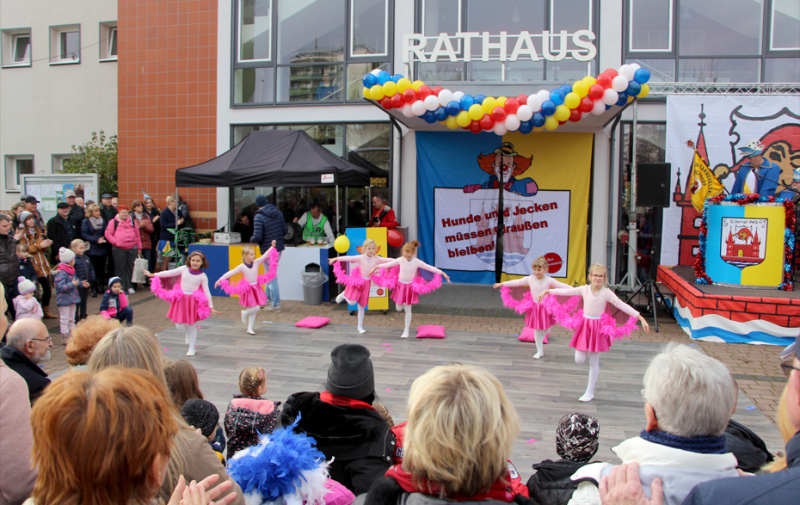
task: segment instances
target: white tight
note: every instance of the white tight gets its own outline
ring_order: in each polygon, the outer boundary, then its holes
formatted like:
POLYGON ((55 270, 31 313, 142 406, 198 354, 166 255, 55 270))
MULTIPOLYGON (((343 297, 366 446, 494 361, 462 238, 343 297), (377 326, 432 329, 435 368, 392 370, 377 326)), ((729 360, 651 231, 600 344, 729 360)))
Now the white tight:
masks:
POLYGON ((245 316, 248 322, 248 331, 253 331, 253 327, 256 319, 256 316, 259 311, 259 307, 255 306, 244 310, 245 316))
POLYGON ((575 352, 575 362, 578 364, 584 364, 588 355, 589 361, 589 377, 585 396, 593 396, 594 389, 599 375, 599 364, 600 352, 576 351, 575 352))
POLYGON ((548 330, 534 330, 534 335, 535 343, 537 351, 536 356, 540 358, 543 354, 543 344, 544 338, 548 330))
POLYGON ((365 307, 364 307, 359 304, 357 304, 357 308, 358 326, 357 325, 358 330, 363 330, 363 322, 365 314, 365 307))
POLYGON ((194 354, 197 335, 197 328, 195 325, 185 324, 176 324, 177 329, 184 332, 186 337, 186 342, 189 346, 188 353, 190 354, 194 354))
POLYGON ((405 322, 404 331, 401 337, 404 338, 408 337, 412 318, 412 305, 409 304, 405 305, 397 304, 397 311, 405 311, 405 322))

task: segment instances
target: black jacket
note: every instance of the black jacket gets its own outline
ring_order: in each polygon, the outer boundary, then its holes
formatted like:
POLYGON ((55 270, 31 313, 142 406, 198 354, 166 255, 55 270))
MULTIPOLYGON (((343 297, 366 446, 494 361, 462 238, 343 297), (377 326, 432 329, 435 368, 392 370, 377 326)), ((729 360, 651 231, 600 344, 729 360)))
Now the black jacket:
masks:
POLYGON ((101 203, 99 205, 102 217, 108 222, 109 222, 116 216, 118 212, 116 208, 110 205, 106 206, 101 203))
POLYGON ((0 356, 7 366, 15 371, 26 381, 29 391, 29 396, 31 403, 42 394, 46 386, 50 384, 50 380, 45 372, 19 350, 6 344, 6 346, 0 348, 0 356))
POLYGON ((71 209, 68 215, 68 219, 71 223, 76 234, 76 238, 80 238, 82 221, 86 218, 86 212, 84 208, 76 204, 69 208, 71 209))
POLYGON ((324 453, 327 459, 335 458, 329 469, 331 478, 339 482, 357 495, 367 492, 374 481, 380 479, 391 466, 396 440, 386 421, 377 411, 371 409, 336 406, 321 401, 320 393, 302 392, 291 395, 284 405, 281 417, 282 426, 290 426, 298 415, 302 417, 296 429, 305 433, 316 440, 318 449, 324 453))
POLYGON ((5 285, 16 285, 19 274, 19 262, 16 253, 16 242, 11 232, 7 235, 0 235, 0 281, 5 285))
MULTIPOLYGON (((288 233, 288 228, 282 213, 273 204, 268 204, 256 211, 253 224, 254 229, 252 237, 248 237, 250 242, 258 244, 263 253, 271 246, 271 240, 276 240, 276 248, 279 252, 284 250, 284 236, 288 233)), ((243 236, 242 240, 247 240, 243 236)))
POLYGON ((89 257, 84 254, 75 256, 75 262, 74 266, 75 270, 75 278, 81 281, 87 281, 94 282, 96 279, 95 272, 89 257))
POLYGON ((48 238, 54 242, 50 247, 50 255, 49 259, 52 265, 57 265, 60 261, 58 253, 61 247, 69 249, 72 240, 79 237, 72 226, 72 223, 67 219, 63 219, 60 215, 56 215, 48 221, 47 226, 48 238))
POLYGON ((580 482, 594 479, 580 479, 576 481, 570 480, 570 476, 587 463, 573 462, 565 459, 561 459, 556 461, 546 460, 533 465, 533 469, 537 471, 529 479, 527 483, 530 497, 533 501, 541 505, 566 505, 570 500, 575 490, 580 482))
POLYGON ((38 277, 32 262, 30 258, 18 258, 19 268, 19 275, 35 283, 38 277))

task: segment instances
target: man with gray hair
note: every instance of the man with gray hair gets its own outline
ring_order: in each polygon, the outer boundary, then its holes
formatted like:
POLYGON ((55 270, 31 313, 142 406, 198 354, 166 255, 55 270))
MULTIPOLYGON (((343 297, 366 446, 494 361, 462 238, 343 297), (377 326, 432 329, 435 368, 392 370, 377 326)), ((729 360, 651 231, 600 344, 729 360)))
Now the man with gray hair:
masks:
POLYGON ((21 319, 12 324, 7 336, 7 345, 0 349, 0 357, 7 366, 19 374, 27 383, 29 394, 29 398, 32 404, 41 395, 46 387, 51 382, 47 375, 37 364, 50 360, 50 347, 52 347, 52 340, 45 325, 38 319, 21 319))
MULTIPOLYGON (((645 490, 650 490, 653 479, 660 478, 663 483, 664 504, 679 505, 697 484, 715 479, 738 476, 736 457, 726 449, 724 432, 736 405, 737 387, 726 366, 721 362, 685 345, 670 342, 662 352, 654 357, 644 375, 643 398, 646 424, 639 436, 627 440, 612 449, 624 463, 636 462, 639 466, 639 478, 645 490)), ((597 463, 583 467, 570 477, 574 480, 585 478, 593 479, 581 483, 569 503, 602 503, 597 483, 615 467, 607 463, 597 463)))

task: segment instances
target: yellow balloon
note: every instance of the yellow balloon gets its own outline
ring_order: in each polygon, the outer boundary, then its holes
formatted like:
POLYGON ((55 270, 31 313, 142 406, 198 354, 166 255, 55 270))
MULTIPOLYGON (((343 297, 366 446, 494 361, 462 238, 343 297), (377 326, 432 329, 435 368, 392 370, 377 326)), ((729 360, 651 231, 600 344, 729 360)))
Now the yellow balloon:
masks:
POLYGON ((595 78, 591 76, 587 76, 583 78, 583 82, 587 85, 587 88, 592 86, 593 85, 597 82, 595 78))
POLYGON ((634 99, 634 97, 629 95, 628 98, 628 103, 631 103, 634 99))
POLYGON ((534 127, 533 130, 535 132, 540 132, 545 128, 543 127, 534 127))
POLYGON ((504 107, 507 97, 503 96, 502 96, 497 99, 497 105, 501 107, 504 107))
MULTIPOLYGON (((456 116, 448 116, 444 123, 447 127, 451 129, 455 129, 459 127, 456 116)), ((462 113, 464 112, 463 110, 462 113)))
POLYGON ((387 81, 383 86, 383 92, 385 96, 390 97, 394 95, 398 92, 398 88, 396 83, 392 81, 387 81))
POLYGON ((401 93, 408 89, 412 87, 412 85, 411 81, 407 78, 403 77, 403 78, 399 79, 397 83, 398 91, 399 92, 401 93))
POLYGON ((363 96, 368 99, 371 98, 370 93, 370 88, 364 87, 362 91, 363 91, 363 96))
POLYGON ((466 127, 470 125, 472 120, 471 120, 467 111, 461 111, 456 117, 456 122, 458 126, 462 127, 466 127))
POLYGON ((498 106, 498 103, 496 99, 492 97, 488 97, 483 100, 481 107, 485 114, 490 114, 494 108, 498 106))
POLYGON ((424 85, 424 82, 419 80, 416 80, 411 84, 412 88, 416 91, 418 91, 420 87, 424 85))
POLYGON ((570 115, 570 109, 565 105, 558 105, 554 114, 553 115, 557 121, 565 121, 569 119, 570 115))
POLYGON ((476 104, 472 104, 468 110, 468 115, 471 120, 480 120, 484 115, 484 111, 481 106, 482 105, 476 104))
POLYGON ((567 94, 564 101, 564 105, 566 105, 568 109, 575 109, 580 105, 580 101, 581 97, 573 91, 573 92, 567 94))
POLYGON ((334 243, 334 247, 337 252, 341 254, 345 253, 349 250, 350 246, 350 241, 346 235, 341 235, 335 239, 334 243))
MULTIPOLYGON (((582 80, 577 80, 579 81, 575 81, 572 85, 572 91, 576 93, 582 98, 582 96, 580 96, 579 90, 584 84, 582 80), (576 89, 576 86, 578 86, 578 89, 576 89)), ((586 87, 587 91, 588 94, 588 87, 586 87)))
POLYGON ((556 129, 559 126, 558 121, 555 117, 555 115, 551 116, 548 116, 545 121, 544 128, 551 131, 556 129))
POLYGON ((649 93, 650 89, 649 84, 645 83, 641 85, 641 90, 639 94, 637 96, 638 98, 642 98, 646 97, 649 93))
POLYGON ((378 101, 384 98, 384 94, 382 86, 379 84, 375 84, 370 90, 370 98, 374 100, 378 101))

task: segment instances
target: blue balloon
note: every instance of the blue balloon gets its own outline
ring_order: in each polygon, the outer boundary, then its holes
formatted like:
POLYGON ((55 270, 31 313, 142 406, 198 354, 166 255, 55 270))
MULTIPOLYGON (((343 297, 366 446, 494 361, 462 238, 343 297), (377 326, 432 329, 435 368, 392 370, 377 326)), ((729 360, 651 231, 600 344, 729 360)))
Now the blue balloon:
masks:
POLYGON ((609 110, 611 107, 611 105, 606 104, 605 106, 605 110, 609 110))
POLYGON ((572 86, 568 84, 564 84, 566 85, 563 85, 559 88, 565 95, 573 91, 572 88, 572 86))
POLYGON ((619 93, 619 98, 615 105, 619 106, 623 106, 627 103, 628 97, 627 93, 623 92, 619 93))
POLYGON ((477 94, 479 95, 475 95, 474 99, 474 103, 480 104, 484 103, 483 102, 486 98, 486 96, 481 94, 477 94))
POLYGON ((434 111, 435 119, 438 122, 444 121, 448 116, 448 114, 444 107, 439 107, 434 111))
POLYGON ((537 111, 533 116, 533 117, 531 121, 534 127, 540 127, 544 126, 545 122, 545 117, 542 113, 537 111))
POLYGON ((648 83, 651 75, 648 69, 640 68, 635 71, 634 77, 634 81, 640 84, 648 83))
POLYGON ((467 110, 475 103, 476 103, 474 98, 470 95, 468 94, 464 94, 460 100, 460 108, 463 110, 467 110))
POLYGON ((428 111, 420 117, 426 121, 426 122, 431 124, 436 122, 436 114, 432 111, 428 111))
POLYGON ((551 100, 548 100, 544 101, 541 107, 541 112, 546 116, 550 116, 554 114, 556 109, 556 104, 551 100))
POLYGON ((521 133, 526 134, 531 132, 533 128, 533 124, 532 120, 530 120, 521 123, 518 131, 521 133))
POLYGON ((381 70, 378 74, 377 79, 378 77, 378 84, 382 85, 391 80, 391 77, 389 73, 384 70, 381 70))
POLYGON ((378 84, 378 77, 371 73, 365 75, 362 79, 362 82, 365 88, 370 88, 375 85, 378 84))
POLYGON ((458 115, 462 110, 460 102, 453 100, 448 103, 445 108, 447 115, 454 116, 458 115))
POLYGON ((630 81, 628 87, 625 92, 629 95, 634 97, 638 95, 641 91, 641 84, 635 81, 630 81))
MULTIPOLYGON (((550 95, 550 99, 556 106, 564 104, 565 97, 566 95, 559 89, 552 91, 550 95)), ((546 114, 549 115, 551 114, 546 114)))

